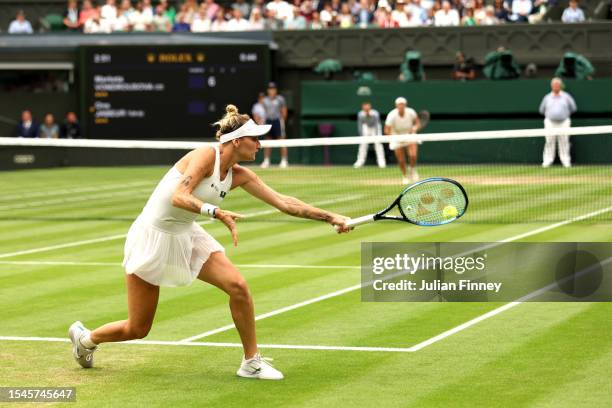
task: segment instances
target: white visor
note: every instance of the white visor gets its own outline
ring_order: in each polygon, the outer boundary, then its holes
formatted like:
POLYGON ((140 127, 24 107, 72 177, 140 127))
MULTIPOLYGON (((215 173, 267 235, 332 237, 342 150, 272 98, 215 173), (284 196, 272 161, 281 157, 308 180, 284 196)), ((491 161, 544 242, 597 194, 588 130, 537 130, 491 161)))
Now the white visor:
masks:
POLYGON ((232 140, 246 136, 260 136, 265 134, 269 132, 271 128, 271 125, 259 125, 255 123, 251 118, 239 128, 229 133, 223 134, 220 138, 220 142, 225 143, 232 140))
POLYGON ((396 105, 401 104, 407 105, 407 100, 403 97, 398 97, 397 99, 396 97, 395 103, 396 105))

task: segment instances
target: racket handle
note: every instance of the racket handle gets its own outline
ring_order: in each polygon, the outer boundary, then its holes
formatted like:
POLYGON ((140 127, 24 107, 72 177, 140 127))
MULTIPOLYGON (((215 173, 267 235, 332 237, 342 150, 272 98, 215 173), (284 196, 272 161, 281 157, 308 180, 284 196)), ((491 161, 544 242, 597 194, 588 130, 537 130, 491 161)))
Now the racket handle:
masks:
MULTIPOLYGON (((369 215, 368 215, 352 219, 349 219, 346 223, 347 226, 352 227, 366 223, 368 223, 374 221, 375 214, 371 214, 369 215)), ((336 225, 335 227, 336 231, 338 231, 338 227, 336 225)))

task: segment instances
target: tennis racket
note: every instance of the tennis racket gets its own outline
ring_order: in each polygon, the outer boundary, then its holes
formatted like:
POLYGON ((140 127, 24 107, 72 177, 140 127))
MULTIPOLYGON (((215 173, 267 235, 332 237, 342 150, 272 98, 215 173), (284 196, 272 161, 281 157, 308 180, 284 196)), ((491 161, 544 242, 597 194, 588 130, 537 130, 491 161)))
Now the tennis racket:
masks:
POLYGON ((430 120, 430 115, 429 111, 425 110, 422 110, 418 112, 418 117, 420 121, 420 125, 418 129, 417 128, 417 132, 420 131, 425 128, 428 124, 430 120))
POLYGON ((468 204, 468 197, 463 187, 456 181, 445 178, 430 178, 420 181, 408 187, 386 208, 380 212, 348 220, 346 225, 350 227, 381 220, 393 220, 406 222, 421 226, 435 226, 447 224, 456 220, 465 214, 468 204), (388 214, 396 208, 399 215, 388 214))

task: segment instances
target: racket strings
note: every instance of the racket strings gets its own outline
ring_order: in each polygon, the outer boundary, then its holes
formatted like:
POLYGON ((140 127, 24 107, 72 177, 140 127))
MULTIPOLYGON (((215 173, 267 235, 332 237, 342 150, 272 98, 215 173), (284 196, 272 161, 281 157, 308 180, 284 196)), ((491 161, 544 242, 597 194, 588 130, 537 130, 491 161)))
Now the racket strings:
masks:
POLYGON ((425 225, 437 225, 450 222, 462 215, 467 205, 467 201, 462 189, 453 183, 446 181, 431 181, 414 186, 405 192, 400 200, 399 205, 405 217, 416 224, 425 225))

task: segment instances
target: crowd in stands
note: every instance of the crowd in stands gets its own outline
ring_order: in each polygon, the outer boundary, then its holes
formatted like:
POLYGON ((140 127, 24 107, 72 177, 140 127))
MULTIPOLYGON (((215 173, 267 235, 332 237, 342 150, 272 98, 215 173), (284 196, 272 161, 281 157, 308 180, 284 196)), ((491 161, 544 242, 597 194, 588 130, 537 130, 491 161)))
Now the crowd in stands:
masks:
MULTIPOLYGON (((348 28, 380 27, 385 28, 426 26, 469 26, 524 22, 539 23, 548 9, 560 0, 494 0, 490 5, 483 0, 291 0, 254 1, 237 0, 227 8, 220 5, 213 0, 185 0, 175 4, 170 0, 107 0, 97 4, 94 0, 84 0, 79 4, 74 0, 69 0, 64 15, 63 25, 68 30, 90 33, 135 32, 192 32, 299 29, 348 28)), ((569 23, 585 21, 585 17, 576 0, 571 0, 568 8, 563 11, 562 21, 569 23)), ((32 26, 21 10, 10 25, 8 32, 16 34, 32 33, 32 26)))
POLYGON ((67 112, 64 121, 58 125, 55 120, 54 115, 50 113, 45 114, 42 123, 39 123, 33 116, 31 111, 26 109, 21 113, 21 119, 16 126, 15 133, 15 137, 40 138, 68 138, 72 139, 81 137, 81 130, 79 122, 74 112, 67 112))

